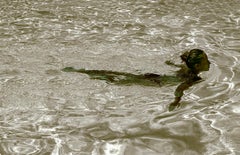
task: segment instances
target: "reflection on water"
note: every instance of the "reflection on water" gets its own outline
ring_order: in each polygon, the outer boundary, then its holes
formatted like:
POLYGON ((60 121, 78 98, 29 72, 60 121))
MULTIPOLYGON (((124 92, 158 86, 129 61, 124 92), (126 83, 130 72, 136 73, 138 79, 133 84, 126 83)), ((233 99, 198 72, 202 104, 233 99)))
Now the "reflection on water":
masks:
POLYGON ((171 0, 139 0, 109 1, 103 0, 83 1, 71 0, 67 1, 51 0, 38 1, 32 0, 0 1, 0 110, 0 154, 91 154, 95 155, 146 154, 152 155, 157 154, 240 154, 239 119, 240 111, 239 104, 240 99, 239 62, 240 57, 239 42, 240 6, 237 0, 228 1, 186 0, 175 1, 171 0), (60 70, 66 66, 73 66, 77 68, 112 70, 121 72, 142 73, 171 74, 173 69, 163 63, 167 60, 172 60, 178 64, 180 52, 193 48, 201 48, 208 53, 211 63, 210 71, 202 74, 204 81, 191 87, 185 94, 182 100, 180 108, 172 112, 168 112, 168 105, 172 100, 175 86, 154 87, 134 86, 119 86, 108 84, 103 81, 91 80, 85 75, 64 73, 60 70))

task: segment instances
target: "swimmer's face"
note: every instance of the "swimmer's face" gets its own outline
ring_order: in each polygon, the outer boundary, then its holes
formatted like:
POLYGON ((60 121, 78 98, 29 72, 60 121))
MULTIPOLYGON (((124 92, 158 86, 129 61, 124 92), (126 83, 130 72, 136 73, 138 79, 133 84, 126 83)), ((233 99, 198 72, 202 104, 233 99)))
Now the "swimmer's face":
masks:
POLYGON ((202 55, 202 59, 201 59, 200 63, 199 63, 195 65, 195 69, 199 72, 204 71, 208 71, 210 67, 210 61, 209 61, 207 56, 204 52, 202 55))

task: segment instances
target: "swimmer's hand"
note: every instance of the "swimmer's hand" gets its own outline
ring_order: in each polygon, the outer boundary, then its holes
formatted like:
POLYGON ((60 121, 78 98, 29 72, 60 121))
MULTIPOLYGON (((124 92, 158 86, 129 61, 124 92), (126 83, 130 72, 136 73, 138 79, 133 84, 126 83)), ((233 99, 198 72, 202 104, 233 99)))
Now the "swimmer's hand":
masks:
POLYGON ((164 62, 166 63, 164 64, 170 65, 174 65, 174 63, 172 61, 168 60, 164 62))
POLYGON ((170 103, 169 108, 168 107, 169 111, 173 111, 174 109, 179 107, 180 105, 179 101, 182 99, 180 97, 176 97, 174 101, 175 102, 170 103))
POLYGON ((169 106, 168 110, 171 111, 172 111, 179 107, 181 105, 179 104, 172 104, 172 102, 169 106))
POLYGON ((165 60, 165 64, 169 65, 169 66, 182 67, 184 66, 177 64, 176 64, 171 61, 172 60, 167 60, 166 62, 165 60))

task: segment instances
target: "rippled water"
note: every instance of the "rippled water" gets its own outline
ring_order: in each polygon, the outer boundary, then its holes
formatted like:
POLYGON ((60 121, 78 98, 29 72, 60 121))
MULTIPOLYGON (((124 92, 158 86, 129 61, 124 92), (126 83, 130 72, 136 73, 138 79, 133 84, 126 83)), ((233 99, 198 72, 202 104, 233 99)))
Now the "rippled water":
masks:
POLYGON ((22 154, 83 155, 87 154, 98 155, 169 155, 191 155, 204 154, 209 155, 240 154, 240 106, 240 67, 239 63, 240 55, 240 4, 238 0, 147 0, 90 0, 1 0, 0 5, 0 131, 0 154, 5 155, 22 154), (170 60, 180 63, 179 56, 183 51, 192 48, 200 48, 206 51, 212 63, 210 71, 200 75, 206 80, 195 85, 185 92, 182 102, 182 106, 173 112, 168 112, 168 104, 173 101, 175 86, 166 86, 161 88, 137 86, 118 86, 98 80, 91 80, 88 76, 81 74, 60 72, 65 66, 73 66, 77 68, 102 69, 135 73, 150 73, 171 74, 175 69, 165 65, 163 61, 170 60))

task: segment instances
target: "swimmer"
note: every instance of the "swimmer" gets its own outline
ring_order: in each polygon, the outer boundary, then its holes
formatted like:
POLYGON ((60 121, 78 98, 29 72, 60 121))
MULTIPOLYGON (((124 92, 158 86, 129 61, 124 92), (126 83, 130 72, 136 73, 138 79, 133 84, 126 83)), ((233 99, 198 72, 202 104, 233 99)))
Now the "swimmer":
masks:
POLYGON ((185 64, 178 72, 177 70, 177 76, 181 77, 183 80, 183 81, 176 89, 174 95, 175 93, 175 100, 170 104, 169 109, 171 112, 176 107, 180 105, 180 103, 179 103, 183 94, 184 90, 186 90, 194 84, 200 81, 201 79, 202 78, 197 75, 201 72, 210 70, 209 69, 211 64, 205 52, 199 49, 193 49, 191 50, 186 52, 180 56, 182 60, 185 64))
POLYGON ((200 81, 202 79, 197 75, 203 71, 209 71, 210 63, 207 56, 205 52, 199 49, 193 49, 184 53, 180 56, 184 64, 179 65, 175 64, 170 61, 166 61, 166 64, 181 68, 177 71, 175 75, 160 75, 152 73, 140 74, 135 74, 123 72, 110 71, 106 70, 94 70, 76 69, 72 67, 67 67, 61 70, 67 72, 77 72, 81 73, 88 74, 91 79, 105 80, 106 82, 111 83, 118 85, 132 85, 134 84, 146 86, 155 86, 157 87, 165 85, 174 85, 180 83, 180 85, 176 88, 175 93, 175 100, 170 104, 169 109, 171 111, 180 105, 180 101, 184 91, 186 90, 194 84, 200 81))

